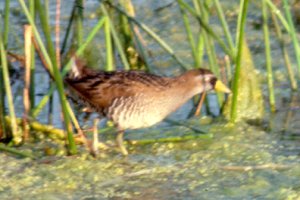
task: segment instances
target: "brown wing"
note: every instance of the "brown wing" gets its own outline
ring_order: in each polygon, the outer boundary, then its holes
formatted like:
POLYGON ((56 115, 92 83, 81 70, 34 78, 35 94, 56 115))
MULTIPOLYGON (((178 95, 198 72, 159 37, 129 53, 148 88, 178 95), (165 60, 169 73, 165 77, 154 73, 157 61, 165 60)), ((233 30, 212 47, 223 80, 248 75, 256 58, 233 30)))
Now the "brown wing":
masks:
POLYGON ((162 77, 146 73, 142 71, 120 71, 118 72, 102 72, 94 73, 87 74, 81 78, 74 79, 68 78, 65 80, 75 93, 84 101, 99 111, 103 112, 104 109, 109 107, 112 103, 114 99, 122 97, 128 97, 133 96, 138 93, 144 93, 151 92, 151 90, 163 90, 168 87, 170 78, 162 77))

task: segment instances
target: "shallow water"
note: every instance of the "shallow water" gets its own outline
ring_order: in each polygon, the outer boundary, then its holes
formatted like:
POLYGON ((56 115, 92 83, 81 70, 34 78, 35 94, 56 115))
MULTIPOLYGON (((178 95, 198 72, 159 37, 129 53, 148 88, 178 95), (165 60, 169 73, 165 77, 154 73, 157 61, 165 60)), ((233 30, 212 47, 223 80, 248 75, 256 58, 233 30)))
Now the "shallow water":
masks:
MULTIPOLYGON (((97 160, 89 156, 69 157, 45 157, 36 161, 25 159, 18 159, 5 154, 0 154, 0 176, 2 180, 0 187, 0 193, 1 199, 108 199, 232 199, 297 199, 300 195, 300 180, 299 149, 294 148, 299 141, 278 138, 279 133, 267 133, 260 128, 248 125, 243 122, 234 127, 224 124, 215 125, 210 131, 215 137, 208 139, 200 139, 177 143, 158 143, 140 146, 130 146, 130 155, 126 158, 115 153, 101 154, 97 160), (288 154, 286 150, 294 152, 288 154)), ((181 128, 171 127, 167 130, 175 133, 181 132, 181 128)), ((156 134, 157 130, 152 130, 142 134, 156 134)), ((164 131, 160 132, 164 136, 164 131)), ((130 132, 127 137, 131 137, 130 132)))
MULTIPOLYGON (((207 122, 200 126, 198 122, 205 119, 194 118, 184 121, 191 107, 190 102, 170 117, 192 126, 207 131, 208 137, 176 143, 156 143, 144 145, 128 145, 130 155, 125 158, 115 151, 109 152, 101 152, 97 160, 85 154, 78 156, 44 156, 45 146, 50 149, 63 149, 63 144, 58 144, 44 138, 38 143, 25 145, 19 148, 44 155, 40 159, 33 161, 29 159, 20 159, 4 153, 0 153, 0 199, 146 199, 248 199, 300 199, 300 125, 300 93, 292 94, 288 88, 286 81, 286 73, 282 71, 282 61, 278 55, 279 49, 274 48, 274 57, 275 69, 279 71, 280 75, 276 76, 276 89, 278 112, 273 115, 266 116, 261 125, 251 125, 241 121, 235 126, 226 123, 220 119, 214 119, 212 124, 207 122)), ((173 45, 178 47, 175 52, 187 63, 191 63, 191 54, 187 51, 188 47, 180 16, 174 15, 179 10, 173 5, 156 13, 154 10, 170 3, 170 1, 142 1, 134 2, 139 8, 138 17, 151 27, 156 27, 156 32, 173 45)), ((152 128, 134 131, 129 131, 126 135, 126 139, 148 139, 169 137, 188 134, 196 134, 186 127, 163 123, 152 128)), ((178 74, 180 71, 176 63, 154 42, 145 36, 149 46, 153 52, 150 62, 156 74, 178 74)), ((260 39, 263 31, 249 29, 249 41, 257 67, 264 74, 260 39)), ((47 79, 41 69, 36 78, 38 83, 45 83, 37 93, 44 94, 47 88, 47 79)), ((86 13, 91 13, 95 11, 97 1, 86 1, 86 13)), ((62 24, 66 24, 70 7, 64 6, 63 18, 62 24)), ((61 127, 60 115, 56 115, 53 120, 53 124, 57 127, 61 127)), ((44 123, 48 121, 46 111, 40 115, 39 120, 44 123)), ((86 21, 87 28, 95 23, 96 19, 86 21)), ((233 15, 238 6, 230 5, 224 5, 232 9, 233 15)), ((83 126, 88 126, 92 123, 80 121, 83 126)), ((218 26, 212 20, 212 26, 218 30, 218 26)), ((20 117, 22 112, 22 106, 17 110, 20 117)), ((17 15, 12 18, 16 21, 21 17, 17 15)), ((109 135, 99 137, 111 139, 109 135)), ((17 95, 16 102, 21 101, 17 95)), ((18 7, 13 2, 11 6, 18 7)), ((214 94, 209 97, 215 99, 214 94)), ((216 103, 211 103, 214 108, 216 103)), ((51 16, 55 15, 52 10, 51 16)), ((253 14, 250 19, 257 15, 253 14)), ((59 100, 55 97, 54 102, 59 100)), ((81 152, 86 152, 83 148, 81 152)), ((96 49, 100 47, 95 45, 96 49)))

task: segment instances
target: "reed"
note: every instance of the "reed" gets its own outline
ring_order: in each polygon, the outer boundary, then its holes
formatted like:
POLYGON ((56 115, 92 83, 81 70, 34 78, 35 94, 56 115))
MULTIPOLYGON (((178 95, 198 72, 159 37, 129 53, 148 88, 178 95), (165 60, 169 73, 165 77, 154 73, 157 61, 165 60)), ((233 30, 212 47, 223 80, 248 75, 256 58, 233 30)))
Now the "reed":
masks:
MULTIPOLYGON (((51 32, 49 22, 49 11, 48 13, 49 7, 49 1, 47 0, 44 1, 44 4, 41 4, 41 1, 39 0, 37 1, 36 2, 36 7, 39 14, 39 16, 41 23, 42 28, 46 42, 47 50, 49 54, 49 56, 52 62, 52 65, 57 67, 56 55, 55 54, 55 49, 54 45, 52 41, 51 32)), ((48 111, 48 123, 52 123, 53 117, 53 96, 50 96, 50 100, 48 106, 49 104, 48 111)), ((49 70, 53 74, 53 70, 52 66, 50 69, 50 65, 47 65, 49 70)), ((51 84, 51 80, 49 80, 49 85, 51 84)))
POLYGON ((214 0, 214 4, 216 8, 219 20, 220 20, 222 27, 224 33, 229 47, 232 53, 233 52, 234 54, 235 50, 235 49, 233 41, 229 28, 228 24, 225 17, 224 12, 220 3, 219 0, 214 0))
POLYGON ((75 16, 76 24, 76 32, 75 30, 77 45, 80 47, 83 42, 83 10, 84 12, 83 0, 76 0, 76 5, 77 11, 75 16))
POLYGON ((280 45, 283 56, 285 62, 285 66, 287 70, 289 76, 291 87, 294 91, 297 90, 298 87, 297 82, 295 78, 295 76, 290 59, 288 52, 288 50, 286 46, 283 38, 282 31, 279 24, 278 20, 275 15, 276 14, 272 13, 272 19, 275 29, 276 35, 278 39, 278 41, 280 45))
POLYGON ((2 34, 0 34, 0 52, 2 71, 3 82, 6 96, 7 98, 7 102, 8 106, 9 114, 12 120, 10 126, 11 126, 12 136, 13 136, 12 140, 14 144, 20 144, 22 140, 21 134, 17 125, 15 111, 13 100, 12 90, 11 89, 9 73, 7 59, 7 55, 3 42, 2 34))
MULTIPOLYGON (((34 46, 31 46, 31 55, 30 72, 30 86, 29 90, 30 102, 30 115, 32 114, 32 110, 35 105, 35 67, 35 51, 34 46)), ((35 18, 35 2, 34 0, 30 0, 29 3, 29 10, 31 15, 34 20, 35 18)))
POLYGON ((190 46, 194 62, 194 67, 196 68, 200 66, 200 57, 198 55, 200 54, 197 51, 196 43, 191 29, 189 18, 187 14, 182 5, 179 4, 181 13, 183 20, 187 36, 190 46))
POLYGON ((124 47, 123 47, 119 36, 115 28, 114 22, 111 19, 111 18, 108 13, 106 6, 103 4, 101 4, 101 10, 103 13, 107 18, 107 19, 111 25, 110 24, 110 29, 113 39, 113 41, 115 45, 117 50, 120 55, 121 60, 125 70, 129 70, 130 68, 128 60, 124 51, 124 47))
MULTIPOLYGON (((120 31, 119 32, 121 37, 121 41, 123 41, 123 45, 126 56, 129 62, 131 70, 132 69, 141 69, 145 68, 145 69, 149 70, 148 59, 144 49, 145 43, 143 39, 137 26, 133 23, 124 15, 118 12, 114 12, 118 15, 119 19, 119 23, 115 23, 121 28, 115 28, 120 31)), ((120 0, 120 6, 129 16, 134 18, 135 16, 135 10, 131 0, 120 0)), ((112 13, 115 10, 111 9, 112 13)))
POLYGON ((56 9, 55 26, 55 53, 56 61, 58 69, 62 68, 61 67, 61 62, 60 45, 60 10, 61 4, 60 0, 56 0, 56 9))
POLYGON ((233 79, 232 90, 233 93, 232 98, 231 110, 230 115, 230 120, 231 122, 235 122, 237 117, 237 109, 238 91, 239 87, 238 83, 240 74, 241 66, 242 54, 244 35, 244 29, 246 20, 248 4, 248 0, 241 0, 240 3, 240 14, 238 24, 237 39, 237 43, 236 47, 237 51, 237 55, 235 60, 236 68, 235 66, 235 71, 233 79))
POLYGON ((106 52, 106 68, 105 66, 106 71, 112 71, 116 68, 113 65, 113 60, 114 55, 113 52, 112 43, 111 34, 110 21, 108 17, 105 18, 104 29, 105 34, 106 52))
POLYGON ((133 17, 132 17, 129 15, 127 13, 117 6, 109 2, 107 2, 108 4, 114 8, 119 12, 127 17, 127 18, 133 22, 143 30, 159 44, 165 51, 169 53, 174 60, 184 69, 188 69, 191 67, 189 67, 178 57, 176 55, 173 49, 150 28, 145 24, 140 22, 133 17))
MULTIPOLYGON (((209 62, 210 69, 215 73, 217 77, 220 77, 220 72, 218 64, 218 62, 215 49, 215 45, 214 41, 206 31, 203 31, 204 42, 209 62)), ((200 1, 198 1, 203 22, 209 24, 209 14, 207 10, 207 7, 206 2, 200 1)), ((222 105, 224 101, 224 95, 219 93, 217 93, 218 101, 219 105, 222 105)))
POLYGON ((4 118, 5 118, 6 113, 5 108, 5 90, 4 83, 3 70, 3 66, 4 65, 0 64, 0 139, 9 138, 10 136, 10 135, 7 130, 6 126, 7 126, 4 118))
POLYGON ((29 132, 28 119, 30 111, 31 106, 30 97, 30 86, 31 80, 30 82, 31 74, 31 70, 32 54, 31 56, 32 50, 32 27, 29 25, 25 25, 24 28, 24 41, 25 61, 25 69, 24 80, 23 99, 24 110, 23 119, 23 137, 26 141, 29 137, 29 132))
POLYGON ((288 23, 290 31, 291 32, 289 32, 293 42, 294 50, 296 55, 296 59, 298 68, 299 76, 300 78, 300 49, 299 42, 297 36, 297 31, 295 29, 291 14, 290 8, 289 4, 287 0, 283 0, 283 6, 288 23))
POLYGON ((4 102, 5 96, 4 88, 3 75, 2 73, 3 69, 2 70, 2 65, 0 65, 0 139, 8 138, 9 136, 8 131, 7 133, 6 126, 7 126, 4 119, 6 114, 5 110, 5 106, 4 102))
MULTIPOLYGON (((48 64, 49 64, 49 60, 47 59, 51 59, 51 65, 48 66, 50 67, 50 71, 52 71, 52 66, 52 65, 56 65, 55 54, 55 48, 53 43, 52 42, 51 32, 49 24, 48 13, 48 8, 47 10, 48 4, 48 0, 44 1, 44 5, 42 5, 40 0, 36 0, 35 2, 36 10, 39 14, 41 25, 44 35, 46 42, 47 49, 49 54, 50 55, 45 57, 45 58, 48 64)), ((41 39, 40 34, 37 34, 40 36, 36 37, 36 33, 38 32, 33 19, 33 16, 31 16, 30 13, 25 14, 29 22, 31 25, 34 24, 33 29, 35 33, 35 36, 40 46, 41 46, 41 43, 43 43, 41 39), (30 15, 30 20, 29 19, 27 15, 27 14, 30 15)), ((40 47, 44 55, 45 56, 46 49, 45 49, 42 47, 40 47)), ((29 10, 26 7, 27 11, 29 10)))
POLYGON ((32 159, 36 159, 36 157, 31 153, 17 150, 14 148, 6 146, 5 145, 0 143, 0 151, 5 152, 7 152, 16 156, 25 157, 31 158, 32 159))
MULTIPOLYGON (((6 114, 5 109, 5 91, 4 84, 3 69, 4 71, 2 64, 0 66, 0 130, 0 139, 6 137, 7 137, 8 139, 9 135, 6 129, 6 124, 4 118, 6 114)), ((10 0, 6 0, 5 2, 4 15, 4 28, 3 32, 1 31, 0 30, 0 34, 3 34, 3 42, 4 48, 6 47, 8 42, 9 28, 9 24, 10 4, 10 0)), ((6 57, 6 53, 4 56, 6 57)))
MULTIPOLYGON (((86 41, 81 45, 75 53, 75 56, 79 56, 83 54, 83 53, 86 48, 94 38, 95 37, 97 32, 101 29, 104 24, 105 20, 104 16, 103 18, 100 19, 96 25, 92 30, 87 37, 86 41)), ((39 103, 34 109, 33 112, 33 116, 34 118, 38 116, 38 115, 47 103, 48 102, 50 97, 53 93, 56 87, 56 85, 54 84, 52 84, 49 90, 39 103)), ((62 70, 62 77, 63 77, 67 74, 71 67, 72 62, 71 58, 62 70)))
POLYGON ((70 34, 72 25, 75 17, 76 9, 76 3, 75 1, 71 12, 71 14, 70 19, 69 19, 66 31, 64 37, 61 49, 61 52, 59 53, 64 54, 66 47, 70 34))
POLYGON ((10 8, 10 0, 5 0, 4 18, 4 24, 3 39, 4 47, 6 47, 8 42, 9 28, 10 22, 9 24, 10 8))
POLYGON ((208 23, 205 22, 202 18, 202 16, 197 13, 193 8, 183 1, 182 0, 178 0, 179 3, 190 13, 197 19, 202 28, 204 28, 207 33, 213 38, 216 40, 216 41, 227 55, 232 59, 234 60, 235 56, 234 57, 234 52, 231 52, 231 51, 227 46, 220 36, 217 35, 214 30, 210 27, 208 23))
POLYGON ((269 95, 269 102, 271 111, 274 112, 276 111, 276 107, 274 90, 273 81, 273 76, 271 58, 271 50, 269 38, 268 18, 268 14, 266 1, 262 1, 262 5, 263 23, 263 29, 265 46, 266 64, 268 81, 269 95))
MULTIPOLYGON (((202 66, 204 53, 205 51, 205 47, 204 40, 205 42, 203 31, 204 33, 204 29, 201 29, 200 33, 198 35, 198 40, 196 48, 197 50, 198 55, 197 56, 199 59, 199 66, 196 67, 198 67, 202 66)), ((199 15, 200 15, 200 10, 199 1, 197 0, 193 0, 193 5, 195 8, 196 13, 199 15)))
POLYGON ((278 18, 287 32, 290 33, 292 31, 288 22, 282 14, 282 13, 271 0, 265 0, 267 4, 270 8, 272 13, 274 13, 278 18))
MULTIPOLYGON (((76 154, 77 151, 70 124, 69 115, 68 115, 66 99, 64 92, 63 80, 58 67, 57 64, 52 63, 52 62, 46 50, 42 41, 39 33, 37 30, 33 20, 25 3, 24 0, 19 0, 19 2, 29 22, 33 29, 34 35, 40 47, 44 57, 50 70, 52 69, 53 76, 54 76, 58 91, 63 114, 64 123, 67 130, 68 138, 68 150, 70 154, 76 154)), ((53 50, 48 49, 51 51, 53 50)))

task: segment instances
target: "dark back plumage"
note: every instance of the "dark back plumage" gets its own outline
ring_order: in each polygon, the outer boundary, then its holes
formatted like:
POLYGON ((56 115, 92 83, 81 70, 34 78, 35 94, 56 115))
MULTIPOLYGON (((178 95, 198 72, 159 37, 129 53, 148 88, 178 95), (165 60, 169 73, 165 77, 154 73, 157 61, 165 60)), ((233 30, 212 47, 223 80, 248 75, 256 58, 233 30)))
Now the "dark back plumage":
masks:
POLYGON ((148 91, 154 90, 159 91, 167 89, 171 83, 172 78, 163 77, 151 74, 141 71, 112 71, 114 72, 95 71, 90 69, 84 71, 84 73, 77 77, 72 76, 65 79, 65 81, 69 86, 74 93, 83 101, 93 108, 105 115, 105 109, 109 107, 113 103, 114 99, 122 97, 124 98, 128 97, 133 96, 138 93, 148 91))

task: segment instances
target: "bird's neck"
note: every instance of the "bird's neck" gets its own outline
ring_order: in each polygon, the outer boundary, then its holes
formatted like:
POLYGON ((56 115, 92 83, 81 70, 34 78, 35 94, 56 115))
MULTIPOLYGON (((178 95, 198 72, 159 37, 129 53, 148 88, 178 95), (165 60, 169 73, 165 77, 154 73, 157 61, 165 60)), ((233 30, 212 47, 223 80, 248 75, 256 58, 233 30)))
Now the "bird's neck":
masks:
POLYGON ((170 109, 165 109, 170 113, 174 111, 185 103, 194 96, 199 93, 200 93, 198 88, 196 86, 195 81, 193 78, 189 78, 185 76, 181 75, 180 76, 172 78, 172 80, 170 80, 170 84, 167 90, 164 91, 164 95, 160 96, 162 98, 160 102, 166 104, 166 107, 170 106, 170 109))
POLYGON ((194 76, 193 76, 188 72, 178 76, 173 79, 174 80, 172 86, 173 90, 175 90, 177 94, 183 96, 188 99, 189 99, 198 94, 202 92, 202 88, 197 82, 194 76))

